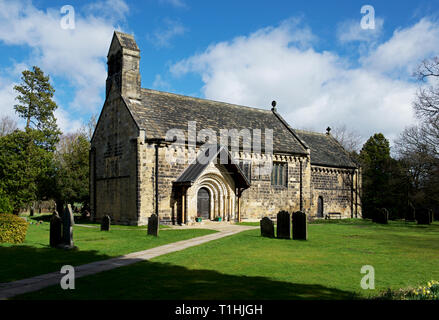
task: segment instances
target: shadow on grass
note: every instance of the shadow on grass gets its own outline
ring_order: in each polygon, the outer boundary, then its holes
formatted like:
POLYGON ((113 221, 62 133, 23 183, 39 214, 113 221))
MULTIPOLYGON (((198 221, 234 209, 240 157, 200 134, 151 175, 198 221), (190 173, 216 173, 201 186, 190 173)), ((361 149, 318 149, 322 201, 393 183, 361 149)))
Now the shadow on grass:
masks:
POLYGON ((12 246, 0 246, 0 283, 9 282, 52 272, 59 271, 63 265, 72 265, 74 266, 94 261, 103 260, 111 257, 101 254, 96 251, 92 250, 87 251, 55 249, 48 246, 40 248, 36 247, 20 245, 12 246))
POLYGON ((298 284, 274 280, 266 277, 251 277, 240 275, 234 275, 224 274, 214 270, 192 270, 185 267, 164 263, 144 261, 138 263, 78 279, 75 285, 75 290, 63 290, 58 286, 54 286, 35 292, 15 297, 15 299, 31 299, 44 300, 48 299, 113 300, 216 300, 224 299, 229 300, 243 299, 284 300, 296 300, 311 299, 328 300, 339 299, 348 300, 358 298, 354 293, 314 284, 298 284))

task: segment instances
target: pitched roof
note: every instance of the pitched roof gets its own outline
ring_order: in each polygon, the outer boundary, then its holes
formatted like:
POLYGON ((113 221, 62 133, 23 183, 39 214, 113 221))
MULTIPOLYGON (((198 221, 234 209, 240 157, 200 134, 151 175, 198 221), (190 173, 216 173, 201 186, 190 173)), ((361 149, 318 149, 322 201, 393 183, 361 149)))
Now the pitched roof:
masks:
POLYGON ((220 158, 220 160, 223 156, 227 157, 227 163, 223 164, 226 168, 234 180, 237 187, 243 188, 245 189, 249 187, 250 183, 241 170, 238 165, 232 163, 230 154, 228 150, 224 147, 217 145, 215 152, 210 152, 211 150, 208 146, 204 145, 202 150, 199 153, 196 160, 187 167, 180 176, 176 179, 175 184, 192 184, 197 179, 213 160, 220 158))
POLYGON ((221 102, 191 97, 148 89, 142 89, 142 101, 132 100, 126 102, 135 120, 140 128, 145 130, 148 139, 164 139, 168 130, 173 129, 179 129, 183 131, 187 139, 188 121, 196 121, 197 134, 202 129, 213 129, 217 134, 219 144, 220 129, 238 129, 236 130, 249 129, 251 133, 253 129, 260 129, 262 150, 264 151, 265 129, 273 129, 273 146, 274 152, 297 154, 307 154, 306 146, 293 134, 291 128, 283 123, 280 116, 269 110, 258 109, 221 102))
POLYGON ((118 40, 121 46, 131 50, 138 51, 140 51, 135 40, 133 36, 128 34, 115 31, 113 37, 116 37, 118 40))
POLYGON ((306 142, 310 149, 311 164, 315 165, 328 166, 352 168, 356 168, 358 166, 344 148, 338 143, 336 139, 329 135, 323 133, 319 133, 301 130, 295 130, 296 133, 306 142))

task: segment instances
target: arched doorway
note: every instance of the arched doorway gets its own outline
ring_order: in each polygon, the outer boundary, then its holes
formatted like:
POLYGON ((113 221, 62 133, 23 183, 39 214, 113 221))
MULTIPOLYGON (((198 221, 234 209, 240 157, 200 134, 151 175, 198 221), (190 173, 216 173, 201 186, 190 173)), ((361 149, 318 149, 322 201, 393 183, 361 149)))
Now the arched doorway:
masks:
POLYGON ((319 196, 318 201, 318 206, 317 217, 322 218, 323 218, 323 197, 319 196))
POLYGON ((209 219, 210 217, 210 195, 208 189, 203 187, 199 189, 197 197, 197 216, 202 218, 205 219, 209 219))

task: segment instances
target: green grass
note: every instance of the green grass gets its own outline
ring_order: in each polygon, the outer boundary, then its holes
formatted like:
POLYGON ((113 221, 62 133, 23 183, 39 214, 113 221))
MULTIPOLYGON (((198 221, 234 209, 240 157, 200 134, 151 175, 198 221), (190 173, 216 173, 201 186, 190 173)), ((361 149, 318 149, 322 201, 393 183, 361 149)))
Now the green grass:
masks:
POLYGON ((118 256, 132 252, 144 250, 169 243, 201 236, 216 232, 212 230, 200 229, 176 230, 164 230, 159 233, 159 237, 147 236, 146 227, 124 226, 111 226, 109 233, 101 230, 97 227, 83 227, 78 225, 74 226, 74 243, 78 250, 62 250, 49 247, 49 223, 37 216, 30 221, 43 221, 39 224, 30 224, 28 230, 25 242, 19 245, 5 244, 0 244, 0 283, 12 281, 60 270, 62 266, 68 264, 74 266, 118 256))
POLYGON ((65 291, 55 286, 36 292, 17 297, 19 299, 346 299, 375 297, 388 288, 395 289, 418 285, 433 279, 439 279, 439 223, 421 227, 414 223, 392 222, 387 225, 379 225, 366 221, 349 221, 309 224, 309 241, 299 241, 261 238, 259 230, 252 230, 177 252, 161 256, 151 260, 78 279, 75 290, 65 291), (372 265, 375 269, 375 290, 362 290, 359 284, 363 276, 360 272, 362 265, 372 265))

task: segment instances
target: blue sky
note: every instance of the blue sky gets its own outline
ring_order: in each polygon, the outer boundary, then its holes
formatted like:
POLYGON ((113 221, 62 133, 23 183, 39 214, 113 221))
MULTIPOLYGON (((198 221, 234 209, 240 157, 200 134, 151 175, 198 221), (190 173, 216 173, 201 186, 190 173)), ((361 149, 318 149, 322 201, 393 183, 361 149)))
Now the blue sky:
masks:
POLYGON ((93 114, 100 112, 103 103, 106 73, 106 55, 114 29, 133 34, 141 51, 141 75, 143 87, 269 109, 272 100, 278 100, 278 109, 293 127, 323 132, 328 125, 335 127, 344 125, 366 138, 375 132, 382 132, 392 140, 407 126, 415 123, 411 105, 418 85, 411 75, 419 61, 437 55, 439 48, 439 0, 421 1, 248 1, 126 0, 74 1, 0 1, 0 113, 15 117, 13 109, 14 97, 13 85, 19 82, 21 71, 36 64, 49 74, 56 91, 55 97, 59 107, 57 113, 58 123, 64 132, 74 131, 93 114), (375 30, 361 30, 360 23, 363 16, 360 11, 363 5, 372 5, 375 12, 375 30), (60 22, 63 16, 59 10, 65 5, 72 5, 75 11, 75 28, 70 30, 61 29, 60 22))

